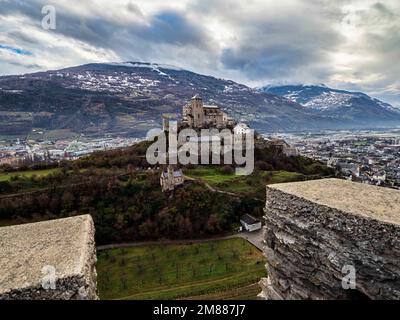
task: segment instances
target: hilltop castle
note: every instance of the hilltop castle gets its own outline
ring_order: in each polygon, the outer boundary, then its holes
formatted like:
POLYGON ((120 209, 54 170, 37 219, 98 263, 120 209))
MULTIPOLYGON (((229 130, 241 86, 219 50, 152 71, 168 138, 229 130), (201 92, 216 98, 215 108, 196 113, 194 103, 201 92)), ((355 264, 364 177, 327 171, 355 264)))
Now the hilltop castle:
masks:
POLYGON ((200 128, 211 127, 224 128, 230 125, 234 125, 234 120, 231 118, 216 105, 204 105, 202 99, 199 95, 195 95, 188 104, 183 107, 182 117, 182 124, 187 126, 191 128, 200 128))
MULTIPOLYGON (((177 134, 182 128, 191 128, 196 130, 204 128, 216 128, 220 129, 229 127, 233 128, 236 123, 233 118, 231 118, 216 105, 204 105, 202 99, 199 95, 195 95, 190 101, 190 102, 183 107, 181 120, 177 114, 163 114, 163 131, 170 131, 175 130, 177 134), (176 127, 170 126, 170 124, 176 122, 176 127)), ((166 171, 163 170, 160 177, 160 184, 163 192, 174 190, 176 186, 183 184, 185 180, 181 170, 175 170, 169 165, 166 171)))
POLYGON ((204 105, 202 99, 199 95, 195 95, 182 109, 182 117, 173 113, 163 114, 163 131, 170 131, 170 122, 175 122, 177 125, 177 130, 185 128, 197 129, 210 128, 216 128, 220 129, 227 128, 233 128, 236 124, 235 120, 222 111, 219 106, 213 105, 204 105))

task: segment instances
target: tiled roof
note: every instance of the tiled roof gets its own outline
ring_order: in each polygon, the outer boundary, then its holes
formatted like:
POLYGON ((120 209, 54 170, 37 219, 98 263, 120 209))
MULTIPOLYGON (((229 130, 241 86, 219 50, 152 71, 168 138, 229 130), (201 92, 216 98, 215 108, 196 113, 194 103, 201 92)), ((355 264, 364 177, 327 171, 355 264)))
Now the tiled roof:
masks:
POLYGON ((244 222, 249 225, 255 224, 260 222, 261 221, 252 216, 248 214, 246 214, 242 216, 240 220, 244 222))
MULTIPOLYGON (((173 173, 173 177, 182 177, 183 175, 183 174, 182 170, 175 170, 173 173)), ((167 171, 163 171, 161 175, 163 179, 164 178, 168 178, 168 173, 167 171)))

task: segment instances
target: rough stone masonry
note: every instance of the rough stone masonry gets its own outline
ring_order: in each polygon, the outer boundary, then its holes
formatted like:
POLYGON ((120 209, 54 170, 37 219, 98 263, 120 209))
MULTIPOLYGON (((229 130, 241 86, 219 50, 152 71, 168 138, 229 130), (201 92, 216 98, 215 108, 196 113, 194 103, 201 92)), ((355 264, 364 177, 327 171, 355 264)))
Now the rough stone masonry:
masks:
POLYGON ((324 179, 311 181, 271 185, 267 187, 264 234, 266 265, 268 276, 260 281, 262 289, 260 296, 269 299, 400 299, 400 191, 337 179, 324 179), (342 281, 347 274, 347 266, 354 267, 355 276, 353 289, 342 285, 342 281))
POLYGON ((95 267, 96 255, 94 236, 95 229, 90 214, 75 217, 0 228, 0 300, 19 299, 33 300, 52 299, 74 300, 79 299, 97 299, 96 271, 95 267))

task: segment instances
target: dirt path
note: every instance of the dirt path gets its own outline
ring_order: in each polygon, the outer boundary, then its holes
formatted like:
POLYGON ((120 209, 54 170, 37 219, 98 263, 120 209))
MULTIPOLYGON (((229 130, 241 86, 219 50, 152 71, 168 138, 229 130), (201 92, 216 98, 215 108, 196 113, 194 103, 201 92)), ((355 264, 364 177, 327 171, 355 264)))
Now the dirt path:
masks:
MULTIPOLYGON (((239 194, 225 191, 219 190, 213 187, 208 183, 200 179, 195 179, 188 176, 184 175, 184 177, 186 180, 193 181, 197 182, 203 185, 212 192, 224 194, 236 197, 240 197, 240 195, 239 194)), ((251 198, 257 201, 264 202, 262 199, 256 198, 251 198)))
POLYGON ((203 239, 194 239, 172 240, 168 240, 146 241, 142 241, 123 243, 104 245, 97 246, 97 250, 100 251, 110 249, 123 248, 143 246, 149 245, 174 244, 180 245, 196 243, 202 243, 211 241, 226 240, 241 237, 238 233, 233 235, 219 237, 215 237, 203 239))
POLYGON ((131 242, 114 244, 103 245, 97 246, 97 251, 100 251, 110 249, 125 248, 142 246, 151 245, 159 245, 163 244, 165 245, 172 244, 183 245, 188 244, 209 242, 212 241, 225 240, 237 238, 242 238, 246 240, 253 245, 259 250, 262 251, 262 230, 250 233, 246 232, 238 233, 236 234, 218 237, 214 237, 203 239, 195 239, 173 240, 144 241, 131 242))

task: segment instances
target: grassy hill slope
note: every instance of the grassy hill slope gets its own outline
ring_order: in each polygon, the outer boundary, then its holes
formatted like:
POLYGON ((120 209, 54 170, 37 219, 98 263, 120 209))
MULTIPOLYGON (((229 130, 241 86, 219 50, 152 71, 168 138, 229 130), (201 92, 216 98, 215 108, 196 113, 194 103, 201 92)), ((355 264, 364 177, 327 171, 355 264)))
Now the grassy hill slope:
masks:
POLYGON ((144 155, 149 143, 145 142, 128 148, 96 153, 76 161, 64 161, 58 164, 43 164, 15 172, 9 167, 4 167, 0 173, 0 225, 15 224, 64 217, 88 213, 92 215, 95 223, 97 244, 166 238, 175 239, 201 238, 229 233, 237 228, 240 216, 246 212, 261 217, 265 203, 265 185, 269 183, 312 179, 332 175, 331 171, 323 165, 312 160, 301 157, 288 158, 272 149, 258 150, 256 154, 256 168, 252 175, 244 177, 234 176, 230 166, 188 166, 183 168, 184 172, 194 180, 188 181, 172 193, 162 193, 159 182, 160 169, 148 165, 144 155))

